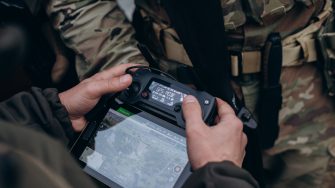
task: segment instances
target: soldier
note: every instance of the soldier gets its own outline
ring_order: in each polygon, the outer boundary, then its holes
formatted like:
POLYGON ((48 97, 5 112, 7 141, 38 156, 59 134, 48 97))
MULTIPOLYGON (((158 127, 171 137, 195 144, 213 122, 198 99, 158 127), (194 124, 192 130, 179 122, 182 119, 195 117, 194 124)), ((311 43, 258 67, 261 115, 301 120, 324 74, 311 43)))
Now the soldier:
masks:
MULTIPOLYGON (((75 51, 77 55, 76 60, 76 69, 80 80, 89 77, 100 70, 122 63, 131 63, 135 62, 139 64, 147 64, 137 47, 137 42, 134 37, 134 30, 131 25, 117 5, 116 1, 78 0, 56 0, 54 1, 50 1, 48 8, 48 12, 50 19, 55 27, 60 33, 63 40, 66 45, 75 51)), ((37 13, 39 11, 42 4, 40 0, 25 0, 33 13, 37 13)))
MULTIPOLYGON (((334 92, 333 81, 334 47, 333 13, 331 0, 321 0, 311 1, 307 0, 285 1, 274 0, 266 1, 231 1, 221 0, 222 9, 224 17, 225 31, 227 37, 228 49, 231 55, 231 74, 235 81, 240 87, 247 107, 261 118, 264 113, 260 114, 257 109, 262 101, 262 92, 266 89, 263 85, 263 65, 269 55, 266 50, 267 38, 272 33, 279 33, 281 37, 281 52, 280 57, 282 66, 280 80, 282 87, 282 107, 279 114, 280 134, 274 147, 266 151, 268 155, 280 157, 284 164, 281 172, 277 173, 270 185, 274 187, 328 187, 335 184, 334 166, 335 142, 332 131, 335 127, 334 108, 332 104, 333 99, 325 93, 325 87, 331 96, 334 92)), ((134 31, 114 0, 107 1, 87 0, 52 0, 48 7, 48 12, 54 22, 54 26, 61 34, 65 43, 77 52, 78 56, 76 65, 80 78, 85 78, 104 68, 120 63, 136 62, 147 64, 136 47, 137 42, 134 38, 134 31)), ((143 40, 153 53, 161 60, 158 66, 163 70, 175 73, 193 66, 176 31, 172 28, 170 20, 159 1, 153 0, 136 0, 138 11, 144 21, 141 30, 147 37, 143 40)), ((192 82, 179 76, 178 78, 186 83, 192 82)))

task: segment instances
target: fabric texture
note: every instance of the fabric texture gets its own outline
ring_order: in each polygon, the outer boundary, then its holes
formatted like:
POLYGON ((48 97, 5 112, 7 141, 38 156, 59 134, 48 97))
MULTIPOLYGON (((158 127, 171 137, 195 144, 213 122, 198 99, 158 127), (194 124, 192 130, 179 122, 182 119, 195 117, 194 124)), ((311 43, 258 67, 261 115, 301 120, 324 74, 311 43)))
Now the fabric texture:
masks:
POLYGON ((194 172, 184 185, 184 187, 204 187, 208 188, 221 187, 251 188, 252 187, 254 188, 259 187, 258 184, 247 171, 243 170, 232 163, 227 161, 217 163, 209 163, 204 167, 194 172))
POLYGON ((75 133, 73 129, 67 112, 64 106, 60 102, 58 95, 57 89, 47 89, 43 90, 39 88, 32 87, 29 91, 23 92, 18 93, 9 99, 0 103, 0 120, 4 121, 8 121, 12 123, 17 125, 31 128, 40 132, 43 132, 54 138, 58 139, 67 144, 73 139, 75 133))

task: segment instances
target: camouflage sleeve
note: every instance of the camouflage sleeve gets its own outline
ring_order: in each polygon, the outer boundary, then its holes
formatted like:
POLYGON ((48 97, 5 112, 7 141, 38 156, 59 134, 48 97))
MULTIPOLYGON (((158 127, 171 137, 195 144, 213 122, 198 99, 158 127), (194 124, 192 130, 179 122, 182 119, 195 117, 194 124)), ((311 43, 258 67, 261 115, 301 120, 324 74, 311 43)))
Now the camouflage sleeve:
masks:
POLYGON ((76 52, 77 56, 76 61, 76 67, 79 78, 83 79, 90 76, 99 71, 118 64, 125 63, 136 63, 147 64, 137 47, 137 42, 134 37, 134 30, 122 11, 118 6, 116 0, 103 1, 93 0, 51 0, 48 6, 48 14, 53 22, 54 27, 59 31, 65 44, 76 52))

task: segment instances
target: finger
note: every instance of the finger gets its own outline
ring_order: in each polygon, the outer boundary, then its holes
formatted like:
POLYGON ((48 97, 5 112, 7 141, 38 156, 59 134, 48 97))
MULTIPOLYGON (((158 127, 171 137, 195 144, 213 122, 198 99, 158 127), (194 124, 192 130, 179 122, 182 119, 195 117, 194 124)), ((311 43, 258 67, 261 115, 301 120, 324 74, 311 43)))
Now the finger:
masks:
POLYGON ((132 77, 130 75, 126 74, 121 76, 109 79, 107 79, 92 81, 90 82, 88 88, 90 95, 93 98, 97 98, 108 93, 115 93, 121 91, 125 89, 130 85, 132 81, 132 77))
POLYGON ((202 114, 201 108, 199 103, 195 97, 190 95, 189 95, 184 98, 182 106, 182 109, 185 121, 186 121, 186 130, 188 130, 190 128, 198 128, 203 125, 202 114))
POLYGON ((97 80, 109 79, 115 77, 120 76, 126 74, 125 72, 127 68, 134 66, 138 66, 140 64, 129 63, 125 63, 127 64, 121 64, 111 68, 105 70, 99 73, 95 74, 92 78, 92 79, 97 80))
POLYGON ((215 100, 217 101, 218 111, 218 115, 220 119, 224 118, 225 115, 234 114, 235 116, 235 113, 233 109, 231 108, 229 104, 218 98, 215 100))

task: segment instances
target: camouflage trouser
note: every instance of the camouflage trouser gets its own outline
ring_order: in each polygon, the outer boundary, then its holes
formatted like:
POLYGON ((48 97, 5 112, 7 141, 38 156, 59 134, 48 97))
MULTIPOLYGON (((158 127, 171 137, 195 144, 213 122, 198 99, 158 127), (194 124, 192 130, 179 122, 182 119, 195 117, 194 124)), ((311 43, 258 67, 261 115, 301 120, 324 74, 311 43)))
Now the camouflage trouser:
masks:
MULTIPOLYGON (((283 67, 281 79, 283 93, 282 91, 283 101, 282 108, 280 112, 280 135, 274 147, 268 151, 269 155, 280 157, 284 164, 282 172, 277 175, 276 180, 268 187, 294 187, 298 188, 319 187, 335 187, 335 136, 335 110, 333 106, 334 99, 329 97, 323 92, 322 85, 323 85, 321 76, 315 64, 306 64, 302 66, 292 67, 283 67)), ((244 87, 243 90, 246 96, 248 104, 252 107, 258 94, 257 83, 254 86, 244 87)))
POLYGON ((335 171, 331 164, 334 156, 330 155, 333 153, 331 146, 335 141, 335 120, 334 99, 327 96, 323 89, 323 85, 320 73, 314 65, 304 65, 304 66, 292 68, 284 68, 282 76, 283 90, 283 107, 280 113, 280 117, 281 133, 276 145, 270 152, 274 154, 281 152, 287 167, 285 176, 282 176, 281 181, 278 185, 279 188, 280 185, 306 187, 324 187, 335 186, 335 177, 330 179, 335 171))
POLYGON ((51 0, 48 6, 48 13, 50 16, 54 26, 60 33, 65 44, 76 52, 77 56, 76 61, 76 68, 80 79, 88 77, 102 69, 122 63, 138 63, 147 64, 137 47, 137 43, 134 37, 134 31, 131 25, 125 17, 123 13, 117 5, 115 0, 106 1, 96 0, 51 0))

